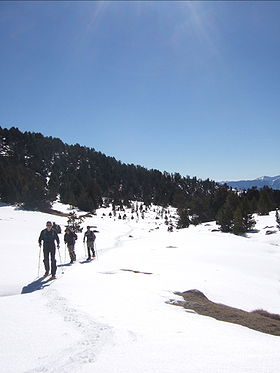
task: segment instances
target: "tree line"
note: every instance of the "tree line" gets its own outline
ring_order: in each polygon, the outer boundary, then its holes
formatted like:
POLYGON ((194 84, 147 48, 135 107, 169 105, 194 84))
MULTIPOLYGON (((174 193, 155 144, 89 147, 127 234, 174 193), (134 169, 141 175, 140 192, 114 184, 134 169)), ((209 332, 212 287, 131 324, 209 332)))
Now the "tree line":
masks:
POLYGON ((61 202, 75 206, 85 211, 93 211, 102 205, 105 198, 115 204, 121 204, 128 205, 131 200, 141 201, 148 206, 152 203, 163 206, 171 205, 178 208, 179 216, 179 226, 183 227, 191 223, 195 224, 217 219, 223 231, 233 231, 233 223, 242 220, 241 226, 249 230, 250 222, 248 216, 254 212, 264 214, 278 206, 280 202, 280 191, 274 191, 268 188, 261 190, 253 189, 239 193, 235 192, 226 185, 220 185, 213 181, 197 179, 196 177, 182 176, 178 173, 161 172, 154 169, 149 170, 141 166, 132 164, 125 164, 94 149, 77 144, 73 145, 66 144, 57 138, 44 136, 40 133, 22 132, 17 128, 13 127, 9 129, 0 127, 0 198, 2 202, 20 204, 27 209, 47 210, 59 194, 61 202))
POLYGON ((185 204, 178 208, 180 218, 179 223, 179 227, 187 227, 191 224, 197 224, 211 220, 215 220, 220 226, 221 231, 226 232, 232 232, 236 234, 241 234, 253 229, 255 222, 253 218, 254 213, 261 215, 268 215, 270 211, 277 210, 280 204, 280 190, 274 190, 268 187, 263 187, 261 190, 256 187, 241 191, 236 191, 224 184, 219 190, 213 198, 210 194, 203 199, 203 204, 201 204, 202 199, 195 198, 185 202, 185 204), (210 213, 215 212, 214 216, 210 213))

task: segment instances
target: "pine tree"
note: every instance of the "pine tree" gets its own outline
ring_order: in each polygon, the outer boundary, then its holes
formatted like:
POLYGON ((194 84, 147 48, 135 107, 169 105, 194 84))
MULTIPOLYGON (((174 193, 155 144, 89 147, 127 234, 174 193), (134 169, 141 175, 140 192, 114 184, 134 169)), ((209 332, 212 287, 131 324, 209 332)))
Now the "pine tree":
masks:
POLYGON ((250 202, 250 211, 254 212, 255 213, 257 212, 258 208, 258 201, 256 197, 253 197, 251 201, 250 202))
POLYGON ((75 212, 71 212, 68 217, 67 223, 67 227, 69 227, 73 232, 77 233, 82 231, 81 225, 83 221, 83 218, 77 216, 75 212))
POLYGON ((185 208, 182 208, 177 210, 179 217, 178 224, 178 228, 185 228, 189 227, 190 223, 189 213, 189 209, 185 208))
POLYGON ((268 188, 263 188, 260 192, 260 197, 258 203, 258 213, 261 215, 268 215, 269 213, 272 209, 272 203, 269 190, 268 188))
POLYGON ((230 232, 232 227, 232 223, 233 215, 232 211, 228 204, 225 203, 222 207, 218 212, 216 220, 217 220, 217 224, 221 226, 220 228, 222 232, 230 232))
POLYGON ((58 174, 53 172, 54 173, 52 173, 47 186, 48 190, 48 197, 50 201, 54 201, 57 197, 59 193, 59 187, 60 183, 58 174))
POLYGON ((82 191, 80 195, 77 199, 77 207, 82 210, 87 211, 93 212, 96 208, 97 203, 96 205, 95 199, 94 201, 91 196, 90 197, 86 190, 82 190, 82 191))
POLYGON ((256 223, 255 219, 254 219, 252 214, 246 214, 248 215, 244 218, 244 222, 246 230, 246 231, 250 231, 254 227, 256 223))
POLYGON ((253 217, 251 213, 251 207, 252 207, 248 199, 244 198, 242 198, 240 202, 240 206, 242 214, 244 227, 245 227, 245 231, 249 231, 250 230, 255 226, 256 222, 253 217))
POLYGON ((246 227, 244 221, 244 220, 240 206, 239 208, 238 206, 234 213, 233 219, 233 223, 232 230, 234 234, 238 235, 242 234, 246 232, 246 227))

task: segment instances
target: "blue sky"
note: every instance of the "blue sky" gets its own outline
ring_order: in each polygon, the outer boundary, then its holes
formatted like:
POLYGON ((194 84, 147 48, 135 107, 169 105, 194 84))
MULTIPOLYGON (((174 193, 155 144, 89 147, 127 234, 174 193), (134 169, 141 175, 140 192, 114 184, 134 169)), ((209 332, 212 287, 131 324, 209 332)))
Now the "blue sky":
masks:
POLYGON ((280 111, 280 2, 206 1, 202 2, 184 1, 143 1, 29 2, 0 2, 0 126, 5 127, 17 126, 21 131, 32 131, 59 138, 70 144, 79 144, 91 147, 126 163, 132 163, 155 169, 219 181, 279 175, 280 111))

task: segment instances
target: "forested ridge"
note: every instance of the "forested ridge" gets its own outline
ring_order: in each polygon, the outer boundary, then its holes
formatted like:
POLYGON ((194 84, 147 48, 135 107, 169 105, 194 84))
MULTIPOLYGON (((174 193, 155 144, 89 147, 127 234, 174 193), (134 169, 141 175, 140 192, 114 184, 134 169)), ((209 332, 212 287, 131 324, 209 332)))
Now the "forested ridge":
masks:
POLYGON ((232 222, 237 213, 242 216, 254 212, 267 213, 267 209, 276 208, 280 200, 280 191, 273 191, 267 187, 259 191, 254 189, 238 194, 225 185, 220 185, 213 181, 197 179, 196 177, 182 176, 178 173, 161 172, 153 169, 149 170, 139 165, 126 164, 91 148, 79 145, 67 145, 57 138, 44 136, 40 133, 22 132, 17 128, 8 129, 0 127, 0 197, 2 202, 11 203, 20 203, 25 209, 48 209, 59 194, 61 202, 70 204, 86 211, 93 211, 104 203, 104 198, 116 204, 128 204, 132 200, 141 201, 147 205, 152 203, 164 206, 171 205, 178 208, 181 219, 181 226, 187 226, 190 222, 197 223, 216 219, 223 221, 227 216, 232 222))
POLYGON ((0 142, 1 166, 1 200, 8 202, 21 202, 30 207, 35 207, 55 200, 59 193, 62 202, 69 203, 82 209, 90 211, 102 205, 102 197, 106 197, 116 202, 132 200, 138 200, 148 204, 153 203, 161 205, 178 205, 184 199, 191 196, 213 192, 219 188, 215 182, 207 180, 203 181, 196 178, 184 177, 177 173, 172 174, 129 164, 125 164, 94 149, 78 145, 67 145, 57 138, 43 136, 41 133, 21 132, 17 128, 5 129, 0 127, 1 138, 0 142))

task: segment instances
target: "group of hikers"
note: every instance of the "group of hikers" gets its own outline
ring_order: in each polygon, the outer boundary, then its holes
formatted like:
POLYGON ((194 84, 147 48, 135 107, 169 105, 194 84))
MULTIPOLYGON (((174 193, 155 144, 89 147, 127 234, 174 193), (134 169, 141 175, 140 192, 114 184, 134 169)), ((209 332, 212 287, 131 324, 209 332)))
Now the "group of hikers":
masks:
MULTIPOLYGON (((60 240, 56 230, 53 225, 49 220, 46 224, 46 228, 41 231, 40 235, 38 240, 40 249, 43 241, 43 254, 44 258, 43 261, 45 269, 44 277, 49 276, 51 270, 51 279, 56 279, 56 272, 57 268, 55 256, 56 246, 59 251, 60 244, 60 240)), ((66 227, 64 237, 64 242, 67 246, 70 258, 70 264, 73 264, 76 260, 75 247, 75 243, 78 237, 76 233, 68 227, 66 227)), ((87 251, 88 255, 87 259, 88 261, 96 257, 95 248, 94 249, 96 237, 90 226, 87 226, 87 230, 84 234, 83 243, 87 242, 87 251)))

